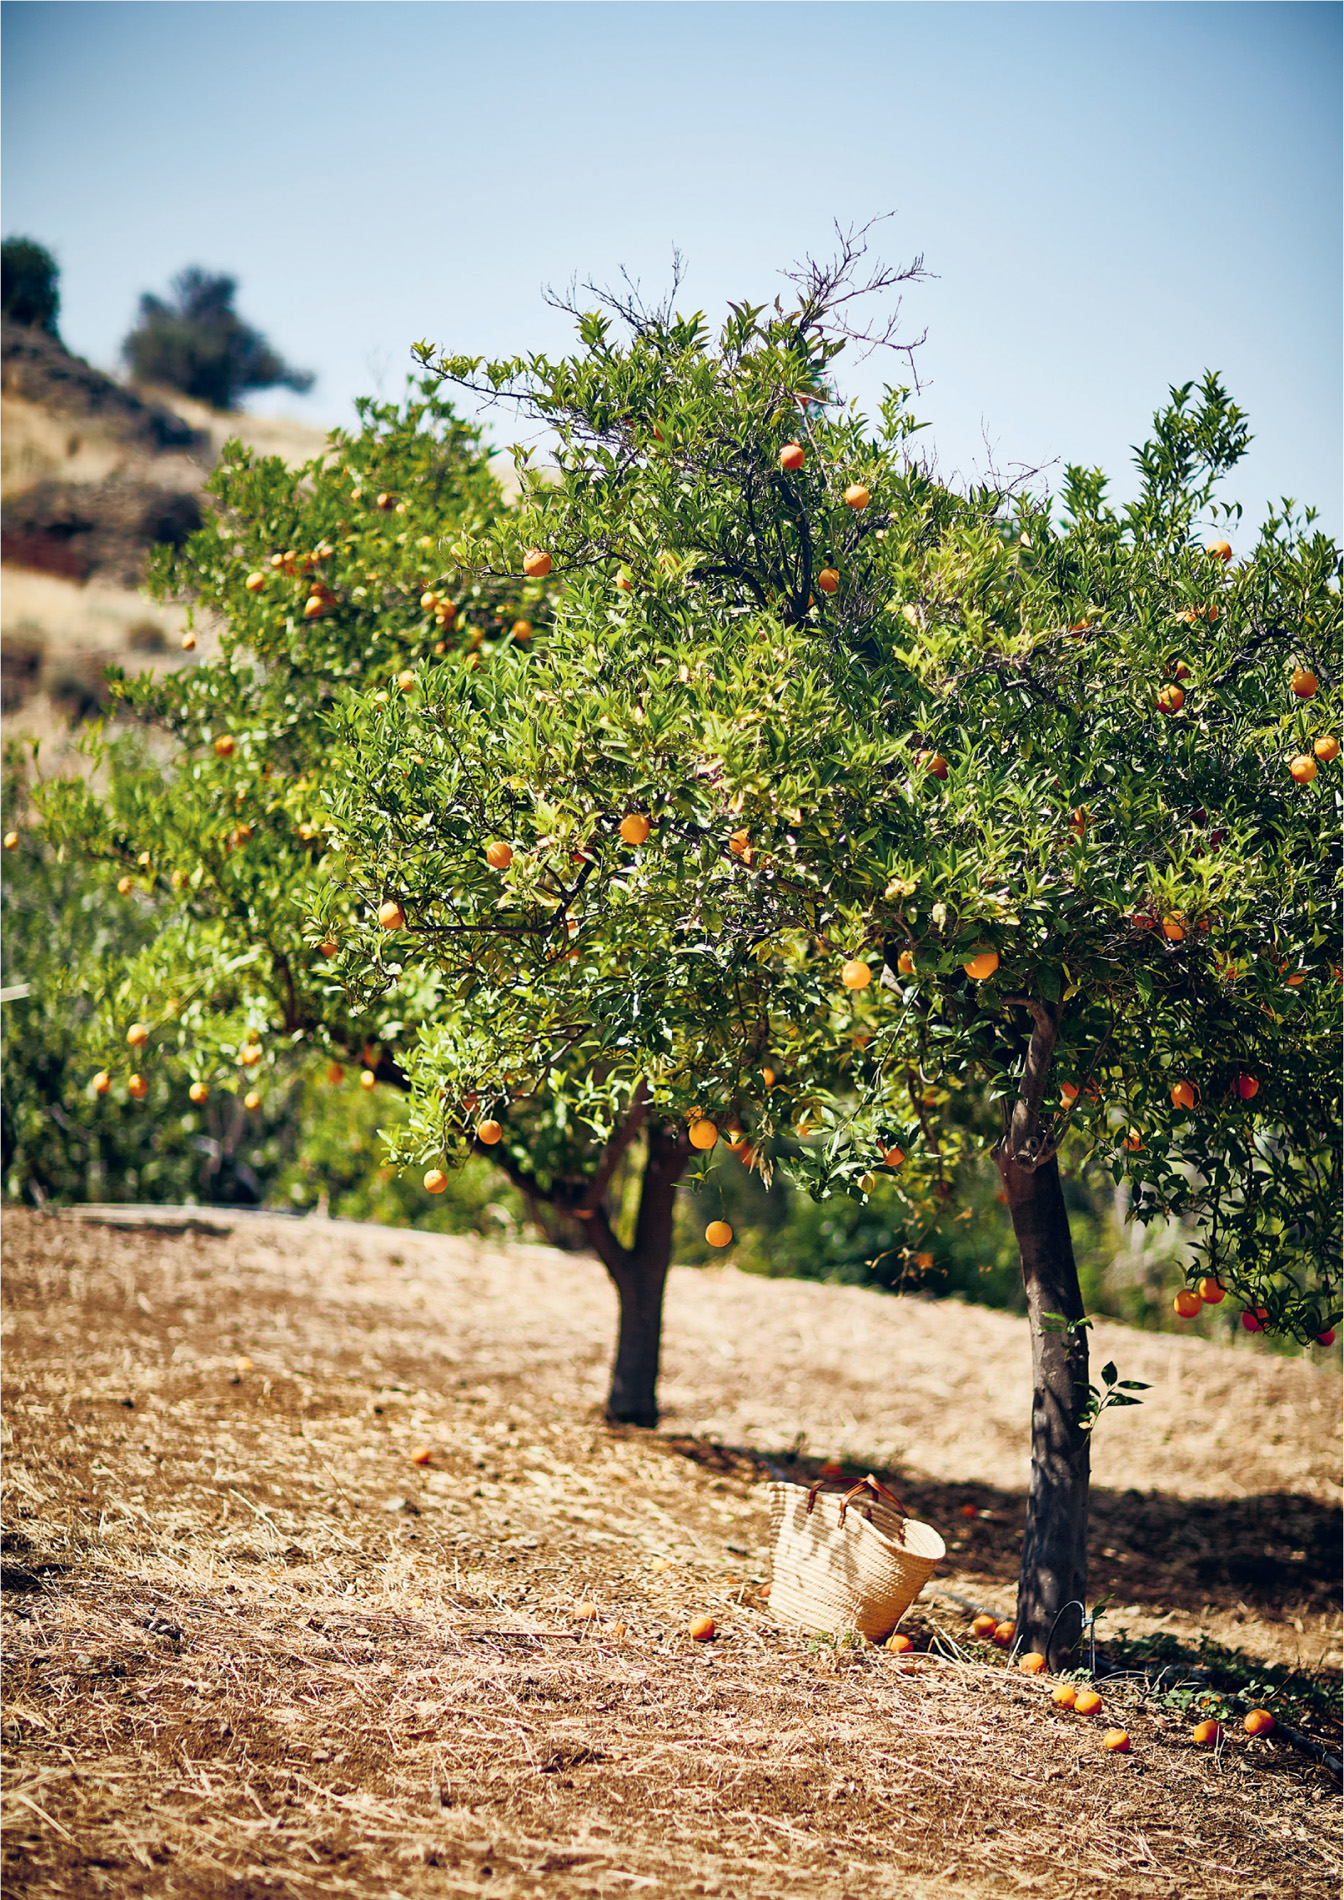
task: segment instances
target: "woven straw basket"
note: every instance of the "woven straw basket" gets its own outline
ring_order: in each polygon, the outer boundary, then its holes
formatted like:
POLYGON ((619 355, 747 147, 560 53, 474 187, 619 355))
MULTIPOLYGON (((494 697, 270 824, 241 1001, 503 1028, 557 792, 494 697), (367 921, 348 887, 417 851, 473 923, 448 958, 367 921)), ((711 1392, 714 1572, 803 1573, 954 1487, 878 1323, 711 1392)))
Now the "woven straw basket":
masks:
POLYGON ((871 1476, 844 1497, 780 1481, 770 1486, 775 1553, 769 1603, 771 1614, 784 1623, 817 1633, 853 1628, 874 1643, 888 1638, 945 1552, 945 1542, 931 1526, 910 1519, 890 1492, 871 1476))

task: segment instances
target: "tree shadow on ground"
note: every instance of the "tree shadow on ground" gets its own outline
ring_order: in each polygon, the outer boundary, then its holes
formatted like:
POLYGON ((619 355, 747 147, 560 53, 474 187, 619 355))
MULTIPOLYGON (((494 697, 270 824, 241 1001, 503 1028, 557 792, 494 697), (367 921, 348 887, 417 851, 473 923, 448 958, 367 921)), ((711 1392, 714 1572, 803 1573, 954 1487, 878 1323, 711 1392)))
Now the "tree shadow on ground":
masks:
MULTIPOLYGON (((1159 1492, 1119 1491, 1093 1486, 1089 1530, 1089 1597, 1110 1597, 1151 1614, 1246 1610, 1266 1619, 1331 1613, 1337 1606, 1344 1542, 1344 1522, 1338 1507, 1296 1493, 1268 1493, 1239 1498, 1182 1498, 1159 1492)), ((934 1524, 948 1543, 948 1563, 1007 1591, 1016 1590, 1027 1495, 977 1482, 943 1483, 897 1467, 843 1465, 844 1485, 855 1483, 870 1470, 899 1497, 911 1514, 934 1524)), ((719 1472, 761 1478, 774 1473, 808 1486, 821 1476, 821 1461, 804 1456, 768 1461, 754 1448, 720 1445, 687 1435, 659 1434, 667 1451, 719 1472)))

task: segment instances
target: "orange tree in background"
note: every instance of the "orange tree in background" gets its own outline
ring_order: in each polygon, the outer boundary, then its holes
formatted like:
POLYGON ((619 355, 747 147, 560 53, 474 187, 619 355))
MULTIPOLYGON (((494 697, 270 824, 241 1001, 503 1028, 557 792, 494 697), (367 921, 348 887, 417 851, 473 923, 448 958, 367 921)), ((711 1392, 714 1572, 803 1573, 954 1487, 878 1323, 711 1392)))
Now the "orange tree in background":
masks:
POLYGON ((1338 1299, 1337 898, 1338 550, 1288 507, 1235 558, 1214 516, 1213 483, 1244 454, 1247 427, 1214 376, 1175 392, 1138 457, 1137 498, 1114 508, 1100 473, 1070 469, 1059 502, 982 487, 956 495, 911 457, 905 391, 889 391, 875 427, 834 401, 827 379, 845 332, 855 258, 849 247, 834 268, 805 268, 787 308, 736 306, 716 337, 700 318, 612 299, 577 314, 577 353, 488 363, 417 346, 425 366, 556 431, 560 477, 453 544, 452 559, 495 586, 544 573, 560 586, 548 640, 475 671, 428 665, 397 702, 351 693, 335 712, 333 825, 346 850, 343 881, 314 915, 314 940, 340 916, 343 976, 362 1009, 433 982, 458 998, 406 1055, 415 1106, 403 1157, 437 1169, 485 1141, 520 1180, 552 1170, 544 1133, 583 1120, 614 1145, 643 1135, 647 1182, 632 1246, 612 1235, 600 1167, 574 1200, 622 1293, 613 1412, 652 1418, 669 1183, 692 1143, 726 1131, 755 1149, 799 1120, 816 1134, 796 1168, 815 1194, 863 1194, 880 1167, 935 1197, 969 1128, 939 1105, 986 1084, 1002 1106, 995 1156, 1021 1256, 1033 1348, 1032 1470, 1017 1619, 1024 1642, 1045 1649, 1063 1609, 1083 1597, 1090 1427, 1105 1404, 1134 1402, 1109 1366, 1093 1388, 1058 1155, 1101 1151, 1142 1221, 1177 1213, 1198 1223, 1203 1294, 1239 1300, 1248 1327, 1314 1339, 1334 1321, 1338 1299))

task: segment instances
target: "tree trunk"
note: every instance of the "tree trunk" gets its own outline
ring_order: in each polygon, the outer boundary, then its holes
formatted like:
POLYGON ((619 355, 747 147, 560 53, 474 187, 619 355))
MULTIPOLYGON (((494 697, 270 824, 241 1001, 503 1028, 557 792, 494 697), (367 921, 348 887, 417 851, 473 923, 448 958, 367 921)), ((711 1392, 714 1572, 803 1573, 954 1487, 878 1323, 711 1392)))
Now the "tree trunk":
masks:
POLYGON ((618 1336, 606 1412, 609 1421, 652 1427, 658 1423, 657 1386, 660 1357, 663 1298, 671 1254, 676 1187, 687 1163, 689 1152, 684 1131, 649 1126, 646 1136, 648 1150, 641 1188, 633 1247, 626 1249, 617 1243, 602 1209, 596 1210, 590 1223, 591 1237, 615 1286, 619 1304, 618 1336))
POLYGON ((1084 1423, 1089 1390, 1087 1333, 1081 1325, 1068 1332, 1042 1320, 1051 1313, 1075 1323, 1085 1315, 1057 1162, 1053 1156, 1030 1169, 1019 1165, 1001 1144, 995 1153, 1019 1249, 1030 1324, 1033 1372, 1031 1463, 1026 1526, 1022 1550, 1016 1620, 1019 1646, 1045 1654, 1052 1667, 1062 1667, 1081 1630, 1086 1587, 1090 1434, 1084 1423))

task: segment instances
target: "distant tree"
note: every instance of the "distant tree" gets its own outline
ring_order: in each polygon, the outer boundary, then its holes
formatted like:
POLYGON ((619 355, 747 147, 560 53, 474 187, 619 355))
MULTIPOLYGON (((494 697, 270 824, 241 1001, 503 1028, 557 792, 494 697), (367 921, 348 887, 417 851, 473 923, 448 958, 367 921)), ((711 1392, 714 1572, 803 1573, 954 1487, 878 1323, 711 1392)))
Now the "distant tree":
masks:
POLYGON ((59 309, 58 267, 53 257, 43 246, 28 238, 8 238, 0 246, 0 278, 4 316, 18 323, 56 335, 59 309))
POLYGON ((191 267, 174 277, 170 302, 147 293, 141 296, 139 322, 123 341, 122 352, 135 379, 164 385, 219 409, 232 409, 244 392, 282 386, 304 393, 313 386, 314 374, 288 366, 259 332, 243 321, 233 307, 238 280, 191 267))

